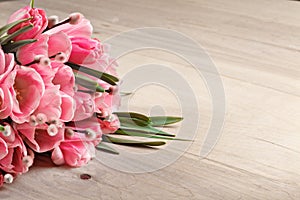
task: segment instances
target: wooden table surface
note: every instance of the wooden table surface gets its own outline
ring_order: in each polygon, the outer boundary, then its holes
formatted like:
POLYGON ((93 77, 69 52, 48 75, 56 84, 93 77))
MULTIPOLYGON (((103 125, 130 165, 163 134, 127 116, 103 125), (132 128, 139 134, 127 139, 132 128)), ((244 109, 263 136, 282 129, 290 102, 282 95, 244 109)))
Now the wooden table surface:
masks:
MULTIPOLYGON (((129 0, 125 1, 117 0, 106 1, 98 0, 80 1, 36 0, 36 6, 45 8, 49 15, 67 16, 70 12, 79 11, 92 21, 96 36, 104 40, 123 31, 145 27, 159 27, 175 30, 193 39, 205 49, 212 59, 219 72, 223 82, 226 99, 226 115, 222 134, 216 146, 206 158, 200 158, 199 153, 211 120, 211 99, 203 80, 197 76, 192 67, 182 59, 168 53, 155 50, 146 50, 134 52, 119 58, 120 66, 118 70, 122 77, 137 66, 152 63, 157 63, 168 66, 182 74, 191 86, 197 98, 198 110, 189 110, 200 114, 200 122, 195 140, 185 153, 173 163, 161 169, 151 172, 138 174, 122 172, 102 163, 100 154, 86 166, 80 168, 54 167, 46 157, 40 157, 28 173, 18 178, 11 184, 0 189, 0 199, 146 199, 202 199, 206 200, 229 199, 279 199, 300 199, 300 66, 300 2, 283 0, 254 0, 250 1, 232 0, 189 0, 185 1, 157 0, 147 1, 129 0), (89 180, 80 180, 79 175, 86 172, 93 177, 89 180)), ((149 113, 153 105, 163 105, 167 114, 180 114, 179 104, 169 92, 158 86, 148 86, 136 91, 131 97, 126 97, 123 101, 130 101, 130 110, 149 113)), ((0 24, 4 24, 10 13, 28 3, 28 1, 0 1, 0 24)), ((151 149, 124 148, 120 150, 142 153, 152 153, 151 149)), ((178 131, 178 126, 168 129, 174 132, 178 131)), ((154 160, 151 162, 163 162, 163 160, 154 160)), ((137 163, 144 166, 150 163, 137 163)))

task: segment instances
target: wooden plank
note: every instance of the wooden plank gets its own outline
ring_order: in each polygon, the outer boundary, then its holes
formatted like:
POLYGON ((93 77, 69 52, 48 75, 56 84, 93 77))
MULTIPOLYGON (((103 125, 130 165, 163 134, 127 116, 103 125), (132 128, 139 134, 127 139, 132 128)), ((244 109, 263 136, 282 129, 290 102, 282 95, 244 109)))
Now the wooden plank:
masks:
MULTIPOLYGON (((300 76, 299 62, 300 39, 298 35, 300 31, 300 3, 296 1, 257 0, 251 1, 230 0, 226 1, 217 0, 161 1, 155 0, 150 2, 133 0, 127 1, 114 0, 110 1, 71 1, 46 0, 36 1, 36 5, 46 8, 48 13, 59 15, 62 18, 75 11, 80 11, 90 18, 94 26, 96 36, 103 40, 118 33, 135 28, 153 26, 173 29, 181 32, 194 39, 205 48, 218 68, 224 83, 227 109, 223 133, 215 148, 207 158, 200 160, 199 153, 210 123, 211 115, 211 99, 203 80, 199 78, 192 67, 186 62, 171 54, 153 50, 138 51, 120 58, 119 74, 124 75, 137 66, 148 63, 157 63, 170 66, 187 80, 198 97, 199 112, 201 119, 196 139, 187 151, 174 163, 160 170, 151 173, 133 174, 120 172, 102 164, 100 154, 86 166, 79 168, 55 167, 44 157, 38 159, 36 165, 26 174, 20 177, 11 185, 7 185, 0 190, 0 199, 55 199, 63 197, 65 199, 222 199, 300 199, 300 161, 300 127, 299 123, 300 115, 300 76), (92 180, 80 180, 79 175, 86 172, 92 175, 92 180)), ((153 105, 162 104, 168 114, 180 114, 180 107, 173 95, 163 88, 149 86, 136 92, 130 100, 132 110, 149 113, 153 105)), ((23 1, 0 1, 0 24, 4 24, 7 17, 13 11, 27 3, 23 1)), ((136 149, 123 148, 124 151, 136 151, 136 149)), ((178 127, 168 129, 178 133, 178 127)), ((122 160, 125 166, 128 161, 122 160)), ((190 106, 190 112, 195 112, 190 106)), ((148 154, 153 151, 145 150, 148 154)), ((139 153, 145 151, 140 148, 139 153)), ((147 164, 140 162, 141 166, 147 164)))

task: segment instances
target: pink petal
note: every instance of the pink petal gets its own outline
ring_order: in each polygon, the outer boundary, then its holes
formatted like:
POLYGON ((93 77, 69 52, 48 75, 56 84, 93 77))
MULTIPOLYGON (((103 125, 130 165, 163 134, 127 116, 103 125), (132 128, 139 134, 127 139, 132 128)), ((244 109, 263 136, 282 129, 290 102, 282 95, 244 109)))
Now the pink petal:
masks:
POLYGON ((38 37, 36 42, 29 44, 26 45, 18 49, 16 56, 19 62, 23 65, 29 64, 30 63, 34 61, 36 55, 43 55, 47 57, 48 57, 48 44, 49 36, 44 34, 38 37))
POLYGON ((61 109, 62 112, 61 113, 60 119, 63 121, 67 122, 72 120, 74 116, 76 105, 74 99, 68 95, 61 92, 61 96, 62 100, 61 109))
POLYGON ((51 158, 54 163, 54 164, 59 165, 63 165, 65 163, 63 154, 60 148, 58 147, 56 147, 53 151, 51 157, 51 158))
POLYGON ((0 140, 0 160, 2 160, 8 153, 8 149, 7 144, 1 137, 0 140))
POLYGON ((46 89, 44 94, 40 101, 40 103, 38 107, 35 112, 35 114, 42 113, 46 115, 48 119, 52 119, 51 118, 55 119, 59 119, 61 115, 61 107, 62 101, 59 90, 59 86, 51 86, 53 87, 49 88, 46 89))
POLYGON ((69 57, 71 52, 71 48, 72 48, 71 42, 67 35, 63 32, 58 32, 51 35, 50 35, 48 43, 48 54, 50 57, 58 54, 59 53, 64 53, 66 56, 68 60, 69 57))

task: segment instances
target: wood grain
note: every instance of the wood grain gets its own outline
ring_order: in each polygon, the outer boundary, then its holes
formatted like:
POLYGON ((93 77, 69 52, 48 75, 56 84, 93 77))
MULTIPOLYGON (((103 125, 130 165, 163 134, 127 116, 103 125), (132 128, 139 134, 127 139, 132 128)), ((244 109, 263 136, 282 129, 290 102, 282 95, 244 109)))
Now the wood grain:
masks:
MULTIPOLYGON (((199 152, 211 119, 211 100, 204 83, 196 74, 189 64, 173 55, 153 50, 138 51, 120 58, 119 74, 124 75, 137 66, 147 63, 158 63, 170 66, 182 74, 189 82, 197 97, 201 119, 196 139, 186 152, 174 163, 164 168, 151 173, 135 174, 120 172, 102 164, 100 154, 85 167, 72 169, 53 166, 46 157, 40 157, 30 171, 17 179, 12 185, 7 185, 0 189, 0 199, 7 199, 138 199, 273 199, 300 199, 300 78, 300 55, 300 3, 295 1, 257 0, 249 1, 229 0, 225 1, 219 0, 158 1, 118 0, 107 1, 97 0, 83 1, 75 0, 71 1, 45 0, 36 1, 36 5, 45 8, 49 13, 58 15, 62 18, 71 12, 78 11, 83 13, 93 22, 95 35, 103 40, 118 33, 136 28, 153 26, 173 29, 183 33, 201 44, 212 58, 220 73, 224 84, 226 97, 226 118, 222 135, 216 146, 206 159, 200 159, 199 152), (80 173, 89 173, 93 177, 89 180, 80 180, 80 173)), ((130 109, 147 113, 155 103, 161 103, 169 114, 180 114, 180 110, 173 96, 160 88, 150 86, 137 92, 129 100, 125 97, 124 101, 130 101, 130 109), (155 98, 158 89, 161 95, 155 98), (162 95, 164 99, 160 101, 162 95)), ((4 24, 10 13, 28 3, 24 1, 0 1, 0 24, 4 24)), ((144 151, 125 147, 123 151, 144 151)), ((179 127, 169 128, 169 131, 177 132, 179 127)), ((145 151, 151 154, 151 149, 145 151)))

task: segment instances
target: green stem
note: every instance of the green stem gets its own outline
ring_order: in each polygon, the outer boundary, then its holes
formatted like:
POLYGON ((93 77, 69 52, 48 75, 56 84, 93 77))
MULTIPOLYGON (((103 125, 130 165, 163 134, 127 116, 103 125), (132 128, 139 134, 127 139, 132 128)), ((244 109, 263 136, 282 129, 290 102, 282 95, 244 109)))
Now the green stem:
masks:
POLYGON ((34 0, 31 0, 30 5, 31 8, 34 8, 34 0))

